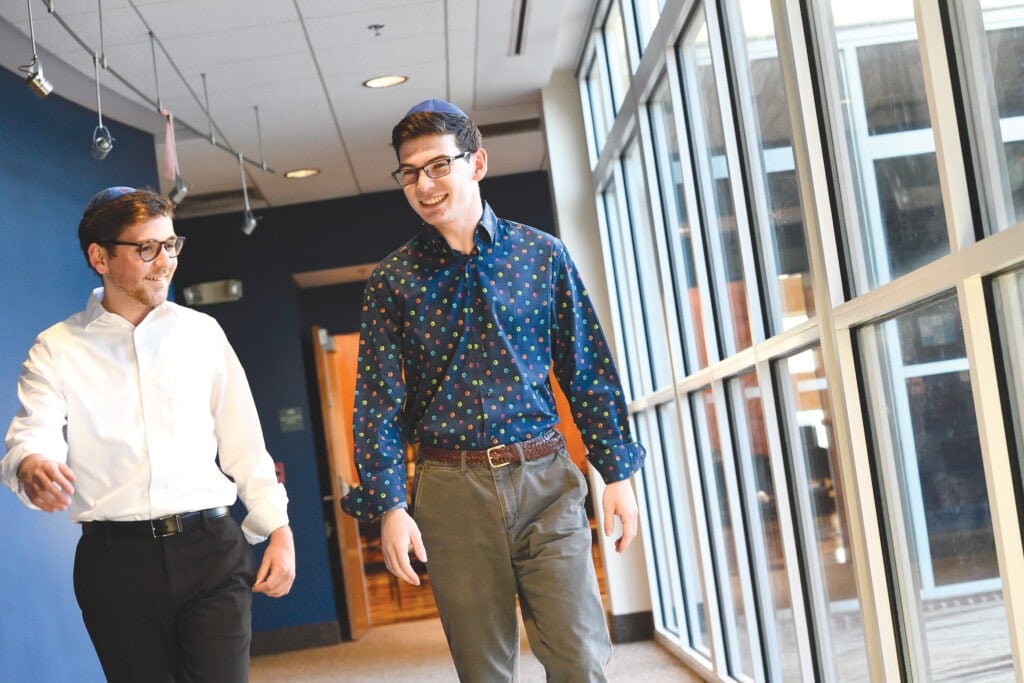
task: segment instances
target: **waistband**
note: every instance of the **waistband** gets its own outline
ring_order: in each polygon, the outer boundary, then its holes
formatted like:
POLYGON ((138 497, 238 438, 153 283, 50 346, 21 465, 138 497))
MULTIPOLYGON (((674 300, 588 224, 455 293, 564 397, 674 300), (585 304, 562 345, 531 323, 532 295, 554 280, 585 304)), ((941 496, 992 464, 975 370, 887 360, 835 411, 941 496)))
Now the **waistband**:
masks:
POLYGON ((488 466, 492 468, 502 467, 515 463, 531 461, 547 456, 565 447, 565 442, 560 432, 552 430, 545 434, 527 441, 493 446, 485 450, 445 449, 421 445, 418 454, 422 459, 449 465, 461 465, 464 461, 467 466, 488 466))
POLYGON ((106 534, 112 537, 129 538, 160 538, 172 536, 200 526, 205 522, 226 516, 229 512, 229 507, 222 506, 203 510, 166 516, 158 519, 137 521, 91 521, 82 523, 82 535, 106 534))

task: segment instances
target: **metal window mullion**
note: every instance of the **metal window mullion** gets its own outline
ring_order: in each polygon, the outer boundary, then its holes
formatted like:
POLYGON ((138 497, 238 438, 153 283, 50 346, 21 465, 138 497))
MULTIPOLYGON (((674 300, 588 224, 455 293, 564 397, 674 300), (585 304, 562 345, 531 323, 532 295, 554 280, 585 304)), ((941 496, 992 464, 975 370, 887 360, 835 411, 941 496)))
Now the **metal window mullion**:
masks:
MULTIPOLYGON (((814 654, 809 633, 810 626, 804 598, 803 577, 797 539, 797 525, 791 503, 791 482, 786 475, 785 454, 779 425, 789 422, 789 415, 779 415, 775 386, 775 375, 772 371, 772 362, 785 362, 785 359, 773 360, 764 360, 758 363, 756 369, 758 381, 762 396, 762 405, 773 489, 775 493, 776 510, 789 589, 789 597, 797 643, 797 654, 802 680, 812 680, 814 670, 814 654)), ((769 653, 769 658, 778 659, 769 653)))
POLYGON ((971 368, 971 385, 978 425, 982 459, 991 514, 997 559, 1001 578, 1014 670, 1020 675, 1024 668, 1024 583, 1019 578, 1024 575, 1024 548, 1018 508, 1024 502, 1016 500, 1015 487, 1008 484, 1015 476, 1004 417, 1001 392, 992 390, 1000 384, 1000 365, 995 355, 992 339, 998 336, 998 330, 989 318, 986 289, 989 285, 980 276, 972 276, 960 281, 957 290, 968 356, 971 368))
POLYGON ((954 85, 951 79, 947 49, 947 37, 944 33, 940 5, 941 0, 913 0, 925 87, 932 127, 934 132, 939 180, 951 251, 958 251, 975 242, 975 218, 970 195, 971 190, 966 183, 967 173, 959 127, 959 118, 953 94, 954 85))

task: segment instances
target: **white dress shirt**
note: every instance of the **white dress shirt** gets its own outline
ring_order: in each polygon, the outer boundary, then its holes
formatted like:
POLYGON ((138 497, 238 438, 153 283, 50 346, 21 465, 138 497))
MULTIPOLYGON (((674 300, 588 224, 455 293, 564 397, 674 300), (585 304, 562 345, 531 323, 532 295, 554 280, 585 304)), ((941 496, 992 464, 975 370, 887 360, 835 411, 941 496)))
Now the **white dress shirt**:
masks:
POLYGON ((39 334, 22 368, 18 388, 21 405, 6 435, 7 452, 0 464, 1 481, 31 507, 16 475, 23 458, 33 453, 69 465, 76 476, 70 508, 71 521, 133 521, 233 504, 239 496, 248 511, 242 526, 249 543, 261 542, 274 530, 288 523, 286 491, 277 481, 274 465, 265 445, 255 405, 243 369, 218 322, 206 314, 168 302, 152 310, 137 327, 102 307, 102 287, 92 294, 85 309, 39 334))

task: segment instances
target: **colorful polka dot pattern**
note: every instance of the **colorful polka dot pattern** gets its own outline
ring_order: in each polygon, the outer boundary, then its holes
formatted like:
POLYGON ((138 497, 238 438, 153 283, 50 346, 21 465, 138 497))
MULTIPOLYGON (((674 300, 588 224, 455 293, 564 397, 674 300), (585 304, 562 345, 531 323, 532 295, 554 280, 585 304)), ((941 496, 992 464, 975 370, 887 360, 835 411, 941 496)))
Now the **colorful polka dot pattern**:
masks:
POLYGON ((354 447, 361 483, 346 495, 341 505, 349 515, 371 522, 387 510, 406 503, 405 442, 418 442, 448 449, 477 449, 531 439, 548 431, 559 421, 548 378, 551 367, 569 400, 575 421, 588 447, 589 459, 608 483, 631 477, 643 464, 645 449, 630 439, 626 407, 617 373, 597 317, 575 266, 561 241, 536 229, 499 219, 486 204, 473 255, 455 253, 438 233, 429 227, 383 261, 367 282, 362 317, 354 418, 354 447))

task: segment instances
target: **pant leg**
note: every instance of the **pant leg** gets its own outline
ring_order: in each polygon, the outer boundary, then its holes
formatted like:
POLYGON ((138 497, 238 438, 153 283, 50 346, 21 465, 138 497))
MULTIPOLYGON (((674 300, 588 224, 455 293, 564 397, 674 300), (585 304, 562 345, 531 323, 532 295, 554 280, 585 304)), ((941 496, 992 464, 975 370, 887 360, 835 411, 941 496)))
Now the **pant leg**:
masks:
POLYGON ((428 557, 427 570, 431 587, 459 679, 465 683, 494 683, 517 680, 519 649, 518 616, 516 610, 516 586, 509 555, 508 538, 501 508, 497 501, 490 471, 486 468, 460 468, 422 461, 417 467, 414 498, 415 518, 422 534, 428 557))
POLYGON ((74 572, 75 590, 83 618, 109 683, 243 682, 248 679, 249 645, 251 638, 251 588, 254 577, 252 553, 236 522, 228 516, 209 522, 207 526, 162 539, 142 538, 111 538, 104 534, 83 536, 78 545, 74 572))
POLYGON ((592 534, 585 509, 586 480, 564 450, 555 455, 524 464, 519 470, 520 516, 512 531, 514 540, 513 561, 518 581, 524 622, 531 649, 544 666, 549 681, 585 682, 605 681, 604 666, 611 656, 611 643, 592 556, 592 534))
POLYGON ((168 594, 162 544, 157 539, 135 539, 111 538, 104 534, 81 536, 77 547, 74 566, 74 589, 87 629, 108 683, 136 683, 143 681, 158 683, 174 683, 177 679, 177 648, 173 630, 173 618, 168 594))
POLYGON ((255 564, 251 548, 245 540, 238 524, 229 515, 208 522, 204 528, 168 538, 169 563, 172 567, 171 584, 175 602, 175 630, 178 644, 180 679, 183 683, 244 683, 248 680, 251 625, 252 586, 255 578, 255 564))

